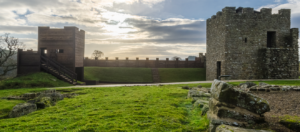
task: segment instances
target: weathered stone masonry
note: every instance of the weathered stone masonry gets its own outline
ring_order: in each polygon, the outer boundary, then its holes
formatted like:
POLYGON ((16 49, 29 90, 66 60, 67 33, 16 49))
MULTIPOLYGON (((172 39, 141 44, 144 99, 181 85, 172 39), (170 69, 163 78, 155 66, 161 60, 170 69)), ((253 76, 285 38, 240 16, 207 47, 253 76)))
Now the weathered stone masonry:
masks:
POLYGON ((209 19, 207 19, 207 37, 206 72, 206 77, 208 81, 217 78, 217 62, 220 62, 220 75, 231 75, 231 79, 241 79, 282 78, 298 78, 297 74, 298 68, 298 35, 299 33, 298 28, 294 28, 290 29, 290 19, 291 9, 282 9, 278 11, 278 14, 271 14, 272 9, 266 8, 262 8, 260 12, 252 10, 254 8, 245 8, 225 7, 222 11, 213 16, 209 19))

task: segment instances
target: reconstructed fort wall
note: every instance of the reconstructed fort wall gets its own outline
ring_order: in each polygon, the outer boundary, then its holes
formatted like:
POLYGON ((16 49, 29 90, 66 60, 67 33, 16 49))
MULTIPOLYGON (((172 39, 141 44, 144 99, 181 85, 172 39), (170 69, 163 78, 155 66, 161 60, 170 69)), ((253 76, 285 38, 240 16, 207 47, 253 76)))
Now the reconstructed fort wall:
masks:
POLYGON ((30 73, 39 72, 40 70, 40 55, 38 51, 26 50, 28 51, 23 51, 23 49, 19 49, 18 51, 17 58, 18 63, 17 70, 17 74, 20 75, 24 75, 30 73))
POLYGON ((84 68, 83 69, 84 50, 85 40, 84 42, 85 36, 85 32, 84 30, 80 30, 76 27, 65 27, 62 29, 50 29, 50 27, 39 27, 38 32, 39 36, 38 37, 38 48, 42 53, 43 51, 41 50, 47 50, 46 56, 53 60, 55 60, 70 70, 71 70, 77 73, 78 80, 83 80, 84 68))
POLYGON ((64 29, 51 29, 48 27, 39 27, 38 31, 39 33, 38 40, 39 42, 38 47, 39 51, 42 48, 46 48, 47 51, 46 56, 51 58, 52 59, 57 61, 69 69, 73 71, 75 70, 75 67, 83 67, 83 55, 82 50, 84 51, 84 31, 82 30, 79 31, 77 27, 64 27, 64 29), (61 53, 57 51, 59 50, 63 50, 63 52, 61 53), (75 57, 75 53, 76 55, 78 57, 75 57))
MULTIPOLYGON (((209 19, 207 19, 207 64, 206 76, 207 80, 212 80, 216 78, 217 72, 216 62, 221 60, 221 75, 231 75, 231 79, 254 79, 265 78, 272 74, 281 74, 271 70, 267 76, 264 71, 268 67, 262 60, 260 50, 268 48, 288 48, 290 52, 294 55, 298 54, 298 42, 292 42, 291 36, 295 36, 299 29, 294 29, 290 30, 290 16, 291 12, 290 9, 283 9, 279 10, 278 14, 271 14, 272 9, 266 8, 261 9, 260 12, 254 11, 253 8, 241 8, 235 9, 235 7, 225 7, 222 11, 213 16, 209 19)), ((291 59, 295 62, 292 62, 282 57, 281 61, 290 62, 288 63, 282 63, 280 67, 286 67, 284 71, 292 71, 288 68, 298 67, 298 63, 294 64, 299 59, 291 59), (294 63, 292 67, 289 67, 290 63, 294 63)), ((272 59, 274 54, 269 54, 268 58, 264 59, 272 59)), ((298 78, 294 74, 291 78, 298 78)))
POLYGON ((165 60, 159 60, 158 58, 155 60, 149 60, 147 57, 146 60, 141 60, 137 58, 136 60, 129 60, 128 58, 125 60, 120 60, 117 58, 114 60, 110 60, 107 58, 104 60, 99 60, 85 59, 84 62, 84 66, 86 67, 90 66, 101 67, 129 67, 148 68, 205 68, 205 59, 204 61, 205 56, 200 57, 202 58, 196 58, 196 60, 194 61, 189 61, 186 59, 185 61, 173 60, 169 60, 168 58, 165 60))

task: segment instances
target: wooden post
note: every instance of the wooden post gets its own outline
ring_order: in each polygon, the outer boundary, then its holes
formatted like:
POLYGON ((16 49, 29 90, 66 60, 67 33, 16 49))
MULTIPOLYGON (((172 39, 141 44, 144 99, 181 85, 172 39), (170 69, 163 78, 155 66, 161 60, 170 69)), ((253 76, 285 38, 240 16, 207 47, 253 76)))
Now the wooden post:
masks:
POLYGON ((155 67, 158 68, 159 68, 159 58, 156 58, 156 62, 155 67))
POLYGON ((116 67, 119 67, 119 64, 118 57, 116 57, 116 67))
POLYGON ((169 58, 166 58, 165 68, 166 67, 167 69, 168 65, 169 58))
POLYGON ((186 58, 185 61, 185 68, 188 68, 188 58, 186 58))
POLYGON ((128 67, 128 57, 126 57, 125 67, 128 67))
POLYGON ((150 67, 149 64, 149 58, 147 56, 146 61, 145 67, 150 67))
POLYGON ((139 67, 139 59, 140 58, 136 57, 136 64, 135 62, 136 67, 139 67))
POLYGON ((108 57, 105 57, 105 67, 108 67, 108 57))
POLYGON ((176 58, 175 65, 176 68, 178 68, 178 60, 180 59, 176 58))

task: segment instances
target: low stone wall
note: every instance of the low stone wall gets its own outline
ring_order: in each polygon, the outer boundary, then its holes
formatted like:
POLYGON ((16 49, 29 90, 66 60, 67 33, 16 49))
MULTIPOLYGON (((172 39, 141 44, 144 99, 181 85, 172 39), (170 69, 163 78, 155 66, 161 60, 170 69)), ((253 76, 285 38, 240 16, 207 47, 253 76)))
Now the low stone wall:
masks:
POLYGON ((90 66, 97 67, 128 67, 147 68, 205 68, 205 56, 204 56, 200 58, 196 58, 196 60, 194 61, 189 61, 186 59, 185 61, 173 60, 169 60, 168 58, 165 60, 159 60, 158 58, 155 60, 149 60, 147 57, 146 60, 139 60, 138 58, 135 60, 129 60, 127 57, 126 60, 119 60, 119 58, 117 58, 114 60, 110 60, 107 58, 104 60, 99 60, 85 59, 84 62, 84 66, 87 67, 92 67, 90 66))
POLYGON ((293 79, 298 78, 299 65, 298 60, 298 51, 297 49, 289 48, 267 48, 265 51, 265 55, 264 53, 265 58, 263 62, 265 63, 265 67, 264 69, 266 70, 265 75, 266 73, 265 77, 269 79, 293 79))

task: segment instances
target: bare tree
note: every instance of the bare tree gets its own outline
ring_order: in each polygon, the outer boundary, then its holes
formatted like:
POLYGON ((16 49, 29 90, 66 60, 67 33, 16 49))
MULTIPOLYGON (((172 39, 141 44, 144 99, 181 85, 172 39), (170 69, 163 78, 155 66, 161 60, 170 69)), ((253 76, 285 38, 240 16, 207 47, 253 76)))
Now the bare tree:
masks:
POLYGON ((172 57, 172 60, 176 60, 178 57, 178 60, 183 60, 179 57, 176 56, 172 57))
POLYGON ((95 57, 95 59, 101 58, 102 55, 103 57, 104 53, 103 52, 98 50, 94 50, 94 52, 92 54, 93 57, 95 57))
POLYGON ((0 77, 3 76, 4 76, 10 71, 17 69, 17 62, 12 59, 17 53, 17 50, 20 49, 24 49, 25 45, 21 42, 19 42, 18 38, 15 38, 9 35, 9 33, 7 33, 2 36, 0 36, 0 77))

